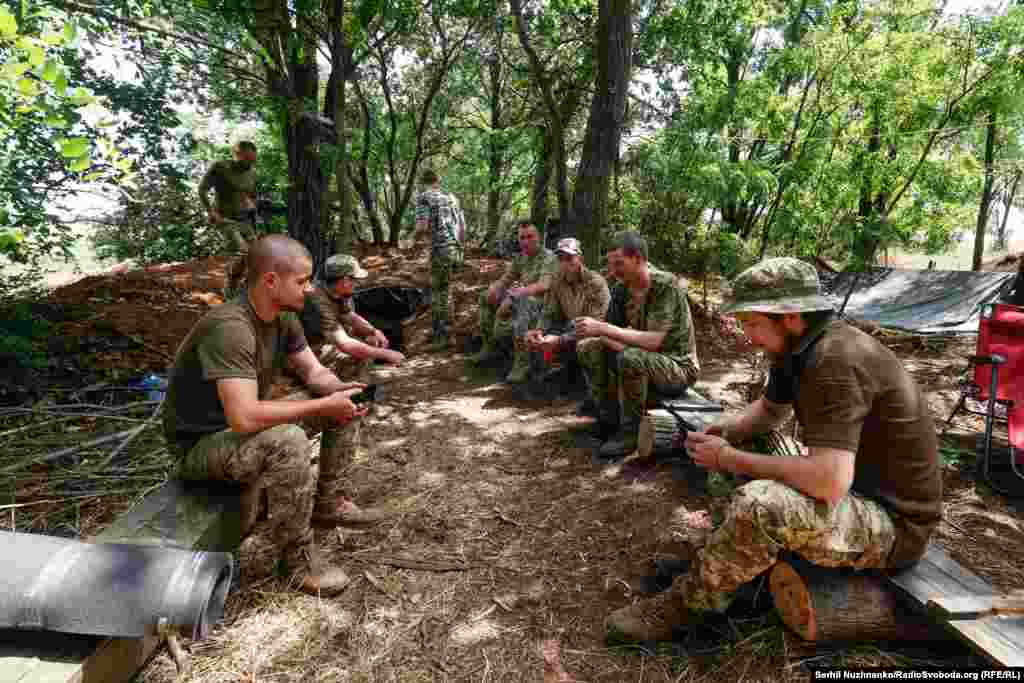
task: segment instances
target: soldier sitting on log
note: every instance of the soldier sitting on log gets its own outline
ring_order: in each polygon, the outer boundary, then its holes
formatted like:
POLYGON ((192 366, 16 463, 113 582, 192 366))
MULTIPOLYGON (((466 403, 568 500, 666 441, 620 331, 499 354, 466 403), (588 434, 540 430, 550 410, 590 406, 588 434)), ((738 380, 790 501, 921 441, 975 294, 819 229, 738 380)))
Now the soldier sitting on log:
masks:
POLYGON ((353 299, 355 281, 366 278, 368 274, 355 257, 347 254, 336 254, 327 260, 324 267, 324 282, 316 287, 307 300, 308 311, 304 311, 304 323, 308 340, 317 352, 321 362, 332 369, 341 379, 358 378, 373 360, 379 360, 398 367, 405 359, 404 354, 389 348, 389 340, 383 332, 376 328, 356 312, 353 299))
POLYGON ((484 343, 481 351, 470 359, 471 364, 483 366, 499 363, 506 357, 500 346, 511 342, 513 349, 513 366, 506 380, 512 384, 521 384, 529 379, 529 352, 526 346, 526 334, 529 329, 536 327, 544 304, 544 295, 548 290, 558 269, 558 263, 553 252, 543 247, 538 229, 530 219, 517 220, 521 253, 515 257, 500 279, 494 283, 480 296, 480 333, 484 343))
POLYGON ((576 339, 575 320, 581 317, 605 320, 610 298, 607 282, 599 273, 589 270, 583 265, 582 250, 578 240, 569 236, 558 241, 555 251, 559 264, 559 271, 545 297, 545 302, 538 327, 527 331, 526 343, 530 353, 531 377, 538 382, 543 382, 542 371, 545 356, 559 355, 563 365, 561 384, 570 388, 575 384, 580 373, 576 352, 576 339))
POLYGON ((350 399, 366 385, 342 381, 321 363, 309 347, 298 320, 311 281, 312 259, 303 245, 283 235, 269 235, 254 242, 248 256, 247 290, 236 299, 211 310, 195 325, 177 350, 164 407, 163 424, 169 450, 178 458, 178 477, 193 480, 225 480, 262 487, 267 495, 268 523, 244 540, 242 554, 254 559, 247 569, 253 576, 271 571, 278 560, 282 560, 293 585, 312 594, 331 594, 342 590, 349 581, 342 569, 321 564, 310 522, 329 524, 377 521, 383 515, 359 508, 345 493, 344 473, 351 458, 345 432, 367 413, 350 399), (269 400, 276 373, 287 361, 315 397, 302 400, 269 400), (312 444, 297 421, 315 418, 325 421, 318 471, 310 465, 312 444))
POLYGON ((696 465, 755 479, 735 491, 723 524, 708 537, 687 574, 677 576, 668 591, 612 614, 606 623, 620 637, 638 640, 670 639, 674 628, 696 624, 705 613, 724 611, 738 588, 775 565, 780 551, 792 551, 815 565, 856 569, 906 567, 920 559, 941 516, 941 482, 935 427, 921 391, 895 355, 872 337, 834 318, 830 301, 822 296, 815 268, 793 258, 769 259, 743 272, 734 281, 722 312, 735 313, 752 344, 766 351, 774 361, 764 395, 738 415, 722 419, 703 432, 688 432, 685 446, 696 465), (742 451, 732 446, 784 423, 794 409, 810 453, 805 456, 771 456, 742 451))
POLYGON ((617 236, 616 249, 621 249, 625 299, 621 325, 584 316, 576 320, 577 334, 581 339, 576 349, 590 385, 593 400, 598 406, 597 435, 603 441, 598 454, 599 459, 610 460, 626 456, 637 448, 640 421, 645 411, 650 385, 661 392, 677 394, 696 381, 699 371, 694 332, 686 292, 674 275, 651 267, 648 262, 646 242, 636 232, 624 232, 617 236))

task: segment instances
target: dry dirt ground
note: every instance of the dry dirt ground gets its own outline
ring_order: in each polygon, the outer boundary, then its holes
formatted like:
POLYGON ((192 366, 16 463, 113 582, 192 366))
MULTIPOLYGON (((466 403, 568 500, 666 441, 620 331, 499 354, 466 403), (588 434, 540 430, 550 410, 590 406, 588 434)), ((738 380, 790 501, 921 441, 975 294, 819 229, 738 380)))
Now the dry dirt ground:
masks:
MULTIPOLYGON (((341 597, 324 600, 290 594, 279 583, 243 584, 229 596, 225 621, 207 641, 191 643, 192 670, 183 680, 203 683, 273 681, 344 682, 538 681, 621 682, 807 680, 809 666, 960 664, 972 661, 964 648, 946 643, 929 647, 865 643, 815 649, 799 642, 760 599, 687 643, 661 647, 615 646, 605 643, 603 621, 608 613, 639 598, 639 578, 651 572, 655 559, 681 556, 686 512, 705 510, 720 520, 729 486, 695 489, 677 467, 593 466, 588 450, 578 447, 572 430, 584 425, 570 401, 520 402, 492 373, 468 371, 460 345, 472 330, 478 293, 502 272, 499 260, 470 258, 454 288, 459 338, 448 353, 428 354, 429 311, 406 325, 410 359, 401 369, 375 368, 376 377, 389 383, 363 430, 363 446, 350 473, 361 504, 383 505, 395 515, 377 527, 322 532, 320 542, 353 579, 341 597), (560 646, 560 663, 544 677, 543 643, 560 646)), ((70 354, 88 339, 111 335, 132 341, 110 349, 96 344, 88 354, 89 367, 163 370, 176 345, 203 311, 216 302, 224 264, 214 260, 85 279, 55 292, 50 303, 77 312, 62 323, 57 336, 70 354)), ((963 439, 945 445, 946 512, 936 540, 956 559, 1002 589, 1024 585, 1024 515, 1008 500, 973 482, 963 439)), ((705 313, 699 287, 692 287, 703 375, 699 389, 732 409, 742 406, 758 376, 756 363, 730 320, 705 313)), ((898 337, 891 343, 926 390, 937 418, 946 419, 974 340, 928 342, 898 337)), ((390 255, 363 253, 374 283, 428 284, 423 251, 410 248, 390 255)), ((174 665, 161 651, 137 679, 155 683, 175 680, 174 665)), ((108 514, 94 517, 98 525, 131 502, 110 500, 108 514)), ((977 429, 978 421, 959 420, 961 432, 977 429)))

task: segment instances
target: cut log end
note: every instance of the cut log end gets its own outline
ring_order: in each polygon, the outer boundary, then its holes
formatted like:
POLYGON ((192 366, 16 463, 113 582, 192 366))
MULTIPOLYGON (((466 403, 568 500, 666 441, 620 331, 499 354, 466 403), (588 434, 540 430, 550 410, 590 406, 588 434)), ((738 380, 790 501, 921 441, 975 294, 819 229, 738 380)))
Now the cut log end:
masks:
POLYGON ((769 584, 775 607, 784 623, 804 640, 813 642, 817 640, 818 630, 810 593, 805 582, 792 566, 785 562, 778 562, 770 574, 769 584))

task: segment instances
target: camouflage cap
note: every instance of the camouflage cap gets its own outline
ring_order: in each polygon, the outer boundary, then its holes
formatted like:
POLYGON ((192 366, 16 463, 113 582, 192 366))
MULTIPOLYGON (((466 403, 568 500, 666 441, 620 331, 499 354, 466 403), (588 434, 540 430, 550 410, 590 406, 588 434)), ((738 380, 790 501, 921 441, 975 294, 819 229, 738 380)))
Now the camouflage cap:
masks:
POLYGON ((815 267, 794 258, 782 257, 763 261, 745 270, 733 280, 725 298, 722 313, 752 312, 759 313, 795 313, 833 310, 834 305, 822 292, 815 267))
POLYGON ((329 257, 325 264, 324 275, 327 280, 332 280, 344 278, 361 279, 368 277, 368 272, 361 267, 357 259, 353 256, 345 254, 339 254, 329 257))
POLYGON ((563 254, 575 256, 582 255, 582 249, 578 239, 571 237, 567 237, 559 240, 556 246, 555 252, 559 254, 563 254))

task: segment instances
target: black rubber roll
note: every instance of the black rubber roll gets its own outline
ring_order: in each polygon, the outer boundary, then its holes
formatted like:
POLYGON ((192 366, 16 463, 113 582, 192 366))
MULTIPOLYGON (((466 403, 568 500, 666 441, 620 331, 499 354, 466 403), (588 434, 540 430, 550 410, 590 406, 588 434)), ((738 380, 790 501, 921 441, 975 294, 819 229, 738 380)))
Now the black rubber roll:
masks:
POLYGON ((233 573, 233 560, 231 554, 155 546, 91 543, 34 534, 0 531, 0 627, 105 636, 138 637, 154 633, 160 619, 164 618, 182 634, 197 640, 206 637, 211 627, 220 620, 233 573))

